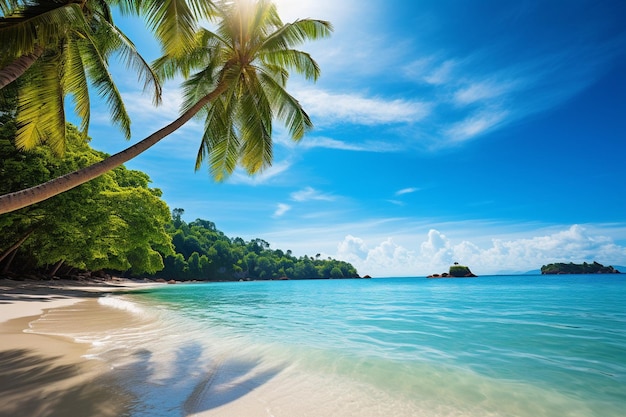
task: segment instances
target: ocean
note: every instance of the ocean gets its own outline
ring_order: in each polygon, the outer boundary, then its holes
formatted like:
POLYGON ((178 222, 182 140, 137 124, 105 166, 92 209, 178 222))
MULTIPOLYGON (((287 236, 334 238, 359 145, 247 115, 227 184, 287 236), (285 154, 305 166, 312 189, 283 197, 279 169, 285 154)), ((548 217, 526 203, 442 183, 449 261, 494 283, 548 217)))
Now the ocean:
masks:
POLYGON ((111 369, 119 388, 130 394, 130 416, 247 416, 296 417, 308 416, 539 417, 623 417, 626 412, 626 275, 561 275, 557 276, 490 276, 462 279, 391 278, 352 280, 279 281, 181 284, 110 295, 96 300, 107 314, 76 306, 51 311, 30 325, 33 332, 62 334, 92 345, 87 358, 101 361, 111 369), (78 331, 72 322, 89 323, 78 331))

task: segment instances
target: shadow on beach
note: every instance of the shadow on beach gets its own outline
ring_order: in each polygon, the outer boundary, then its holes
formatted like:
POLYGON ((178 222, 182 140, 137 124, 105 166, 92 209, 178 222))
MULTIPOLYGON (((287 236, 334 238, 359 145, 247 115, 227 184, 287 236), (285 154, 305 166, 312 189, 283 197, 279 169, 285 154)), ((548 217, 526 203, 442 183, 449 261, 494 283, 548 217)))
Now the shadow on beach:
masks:
POLYGON ((60 356, 45 356, 28 349, 12 349, 0 352, 0 416, 30 416, 35 417, 58 416, 117 416, 123 414, 123 404, 128 403, 128 398, 123 392, 116 392, 115 387, 107 383, 106 378, 97 378, 86 381, 84 367, 77 364, 63 364, 60 356))

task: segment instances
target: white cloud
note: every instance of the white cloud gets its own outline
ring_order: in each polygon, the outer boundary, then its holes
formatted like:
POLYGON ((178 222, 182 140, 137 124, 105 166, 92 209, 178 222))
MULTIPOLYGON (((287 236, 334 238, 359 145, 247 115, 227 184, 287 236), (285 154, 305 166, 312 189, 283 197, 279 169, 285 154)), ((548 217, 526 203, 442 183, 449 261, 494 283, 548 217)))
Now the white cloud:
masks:
POLYGON ((457 64, 454 59, 448 59, 441 62, 435 57, 429 57, 421 58, 410 63, 403 68, 404 75, 410 79, 420 82, 424 82, 428 84, 437 86, 449 83, 453 79, 452 74, 454 69, 457 64))
POLYGON ((473 82, 463 86, 454 94, 454 99, 456 103, 464 105, 479 102, 483 102, 486 100, 492 100, 510 92, 513 87, 511 83, 501 83, 493 81, 485 81, 481 82, 473 82))
POLYGON ((395 193, 396 196, 413 193, 419 191, 419 189, 414 187, 408 187, 410 188, 405 188, 400 190, 395 193))
POLYGON ((361 145, 348 143, 330 138, 324 137, 306 137, 301 141, 294 145, 305 149, 320 148, 343 150, 356 151, 367 151, 370 150, 366 147, 361 145))
POLYGON ((336 198, 330 195, 321 193, 311 187, 306 187, 299 191, 295 192, 291 194, 291 199, 298 202, 303 202, 315 200, 318 201, 334 201, 336 198))
POLYGON ((501 124, 504 123, 509 113, 506 111, 497 110, 495 111, 483 111, 472 115, 463 120, 454 123, 444 130, 444 138, 445 138, 454 142, 459 142, 474 138, 496 128, 501 124))
POLYGON ((455 243, 438 230, 432 229, 428 232, 426 238, 413 249, 402 246, 389 237, 370 247, 364 239, 349 234, 338 246, 337 256, 352 263, 362 275, 367 274, 374 276, 415 276, 445 272, 454 261, 468 266, 477 274, 484 274, 522 272, 533 269, 538 269, 543 265, 556 262, 588 262, 597 261, 606 265, 614 264, 626 258, 626 247, 618 245, 610 237, 591 233, 588 229, 579 225, 573 225, 566 229, 542 236, 506 240, 502 239, 493 239, 490 245, 482 245, 466 240, 455 243))
POLYGON ((253 175, 248 175, 245 171, 238 169, 225 181, 230 184, 235 184, 258 185, 267 183, 281 174, 287 171, 291 166, 291 162, 287 161, 280 161, 282 162, 275 163, 261 172, 253 175))
POLYGON ((279 203, 275 212, 274 213, 273 217, 280 217, 284 215, 285 213, 291 209, 291 206, 286 204, 280 203, 279 203))
POLYGON ((430 104, 423 102, 398 99, 390 100, 379 98, 371 98, 355 93, 346 94, 334 93, 318 89, 301 89, 294 94, 313 118, 316 124, 350 123, 368 125, 368 126, 401 123, 411 123, 419 121, 426 117, 431 111, 430 104))

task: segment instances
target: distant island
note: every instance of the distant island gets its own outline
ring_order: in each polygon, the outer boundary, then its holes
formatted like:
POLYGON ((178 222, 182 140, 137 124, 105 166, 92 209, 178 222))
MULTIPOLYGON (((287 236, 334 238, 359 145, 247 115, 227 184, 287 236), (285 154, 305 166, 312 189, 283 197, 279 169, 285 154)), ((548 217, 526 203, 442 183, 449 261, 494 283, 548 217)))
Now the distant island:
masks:
POLYGON ((476 277, 467 266, 459 265, 456 261, 453 266, 450 266, 448 273, 436 274, 428 275, 427 278, 465 278, 476 277))
POLYGON ((541 274, 545 275, 562 274, 610 274, 621 273, 611 266, 605 266, 594 261, 592 264, 585 262, 581 264, 567 263, 554 263, 541 266, 541 274))

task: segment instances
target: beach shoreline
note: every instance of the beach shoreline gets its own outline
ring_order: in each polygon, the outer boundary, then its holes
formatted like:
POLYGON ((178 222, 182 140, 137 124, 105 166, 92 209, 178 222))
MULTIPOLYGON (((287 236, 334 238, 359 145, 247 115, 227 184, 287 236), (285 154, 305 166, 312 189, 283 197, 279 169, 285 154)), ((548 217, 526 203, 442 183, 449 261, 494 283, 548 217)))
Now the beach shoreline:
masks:
POLYGON ((105 365, 99 361, 88 360, 85 356, 90 347, 89 343, 79 343, 71 338, 30 332, 30 324, 42 317, 49 310, 65 308, 81 303, 95 311, 101 307, 92 300, 114 292, 160 285, 153 282, 146 283, 116 278, 111 280, 85 280, 23 281, 0 279, 0 416, 28 415, 33 417, 62 415, 81 416, 112 416, 123 415, 131 399, 130 395, 116 385, 113 377, 105 365))

